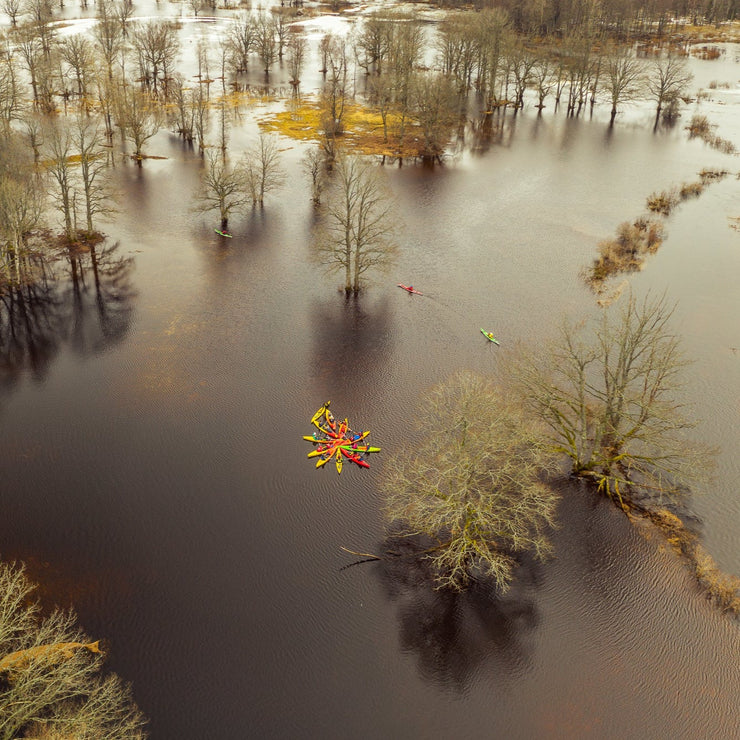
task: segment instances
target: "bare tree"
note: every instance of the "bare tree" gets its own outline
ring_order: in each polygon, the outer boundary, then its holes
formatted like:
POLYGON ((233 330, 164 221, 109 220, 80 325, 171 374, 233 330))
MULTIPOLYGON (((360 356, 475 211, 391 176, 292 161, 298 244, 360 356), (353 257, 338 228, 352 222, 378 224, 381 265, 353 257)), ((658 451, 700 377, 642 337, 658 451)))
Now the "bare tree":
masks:
POLYGON ((420 24, 412 19, 403 19, 397 25, 392 36, 388 61, 386 69, 390 72, 393 95, 393 107, 395 115, 393 131, 397 138, 398 149, 402 152, 408 119, 411 114, 413 93, 413 84, 418 66, 422 57, 424 46, 424 33, 420 24))
POLYGON ((130 690, 115 674, 101 675, 103 656, 98 641, 93 642, 77 627, 74 613, 55 610, 44 616, 39 604, 32 599, 35 588, 21 567, 0 563, 0 655, 4 656, 0 661, 3 688, 0 692, 0 711, 3 738, 30 737, 104 737, 108 740, 143 740, 146 736, 144 729, 145 720, 133 701, 130 690))
POLYGON ((24 25, 28 27, 31 33, 39 42, 46 56, 48 57, 52 41, 52 35, 51 22, 53 18, 53 9, 51 0, 25 0, 23 7, 23 12, 28 17, 24 25))
POLYGON ((644 93, 644 71, 642 62, 632 55, 631 50, 619 48, 607 56, 604 69, 605 77, 604 86, 610 98, 611 107, 610 124, 613 124, 617 114, 618 106, 622 103, 639 98, 644 93))
POLYGON ((219 213, 221 230, 226 230, 228 226, 228 220, 232 213, 242 210, 250 200, 243 172, 239 167, 231 168, 220 156, 213 152, 209 152, 206 158, 205 164, 201 179, 201 189, 197 197, 196 209, 204 213, 215 209, 219 213))
POLYGON ((277 47, 278 60, 282 60, 284 52, 290 32, 290 21, 295 18, 295 10, 292 8, 273 6, 271 9, 275 36, 277 47))
POLYGON ((143 152, 143 145, 159 131, 158 111, 156 103, 147 92, 139 90, 122 83, 117 90, 117 122, 125 139, 131 140, 135 148, 132 156, 140 167, 144 157, 143 152))
POLYGON ((538 102, 537 106, 540 116, 545 106, 545 100, 550 93, 555 82, 555 76, 554 65, 551 59, 545 55, 537 58, 532 70, 532 81, 536 88, 538 96, 538 102))
POLYGON ((685 93, 688 86, 693 78, 693 74, 689 71, 683 58, 671 54, 667 56, 658 58, 649 71, 646 84, 648 92, 656 102, 656 111, 655 124, 657 128, 663 108, 669 109, 676 108, 680 99, 685 93))
POLYGON ((265 75, 269 74, 270 70, 276 61, 278 56, 278 49, 275 30, 275 23, 273 18, 264 11, 258 17, 256 24, 256 30, 254 42, 254 47, 261 61, 265 75))
POLYGON ((113 213, 111 192, 106 181, 108 169, 105 155, 102 148, 103 144, 99 119, 79 114, 75 120, 73 137, 79 159, 81 188, 84 201, 86 228, 90 234, 94 231, 94 217, 102 215, 113 213))
POLYGON ((19 29, 16 38, 16 48, 21 59, 28 73, 28 78, 32 88, 34 104, 40 107, 40 95, 39 91, 40 83, 40 79, 43 75, 42 70, 44 66, 44 50, 41 41, 36 35, 32 26, 23 25, 19 29))
POLYGON ((455 79, 461 92, 466 92, 471 88, 474 68, 479 55, 478 43, 479 39, 477 15, 464 12, 449 15, 441 22, 437 45, 441 72, 455 79))
POLYGON ((15 28, 17 25, 17 18, 22 13, 23 5, 23 0, 3 0, 0 4, 0 9, 10 17, 12 27, 15 28))
POLYGON ((434 388, 424 399, 418 420, 421 430, 421 441, 387 460, 383 487, 387 495, 386 514, 391 521, 400 524, 403 533, 425 538, 427 547, 419 554, 430 561, 436 574, 437 587, 460 590, 477 577, 492 578, 499 590, 505 591, 512 581, 517 552, 530 551, 542 559, 551 549, 545 533, 553 525, 558 496, 544 483, 544 477, 552 468, 552 457, 541 440, 523 422, 523 416, 489 380, 469 372, 461 372, 434 388))
POLYGON ((359 66, 367 73, 382 74, 384 62, 388 57, 395 26, 393 14, 382 11, 378 11, 366 17, 363 22, 355 42, 355 53, 359 66))
POLYGON ((30 272, 29 253, 27 242, 28 235, 41 224, 45 195, 34 169, 34 162, 30 159, 27 148, 20 139, 20 135, 10 132, 0 138, 0 264, 2 271, 1 282, 13 285, 19 285, 26 281, 30 272))
POLYGON ((179 73, 174 75, 171 89, 172 95, 172 101, 175 107, 176 113, 176 132, 183 137, 184 141, 191 143, 194 137, 194 110, 192 102, 193 96, 193 92, 191 88, 186 87, 184 77, 179 73))
POLYGON ((312 198, 314 205, 319 205, 321 201, 321 196, 327 183, 327 175, 326 158, 322 149, 318 147, 311 147, 307 151, 302 160, 302 164, 304 171, 311 178, 312 190, 312 198))
POLYGON ((117 101, 117 91, 122 83, 118 81, 108 74, 108 70, 106 65, 95 65, 94 72, 97 102, 97 106, 103 120, 106 137, 109 143, 112 142, 114 133, 114 120, 117 101))
POLYGON ((204 89, 204 85, 198 85, 195 91, 190 97, 193 115, 193 128, 198 141, 199 152, 202 155, 205 149, 205 143, 210 121, 207 93, 204 89))
POLYGON ((441 161, 445 148, 449 142, 453 128, 458 118, 458 107, 459 97, 449 77, 445 75, 421 72, 415 75, 412 88, 413 114, 420 126, 421 132, 418 154, 424 159, 430 161, 441 161))
POLYGON ((20 77, 12 47, 0 38, 0 43, 4 44, 0 48, 0 135, 10 132, 12 122, 19 118, 23 109, 22 96, 24 86, 20 77))
POLYGON ((395 106, 395 100, 393 78, 392 74, 382 73, 375 76, 371 77, 368 83, 368 99, 372 106, 379 114, 382 120, 384 141, 388 142, 389 121, 389 117, 395 106))
POLYGON ((242 13, 237 16, 233 24, 229 26, 226 38, 233 64, 237 73, 247 71, 250 53, 255 49, 257 31, 256 26, 250 13, 242 13))
POLYGON ((141 76, 148 85, 152 85, 154 94, 158 95, 158 84, 161 80, 166 98, 168 79, 180 50, 180 45, 175 23, 167 21, 153 20, 137 24, 132 35, 132 42, 137 53, 141 76))
POLYGON ((320 101, 322 122, 323 142, 330 164, 336 155, 337 143, 337 138, 343 134, 344 120, 344 115, 347 102, 351 95, 346 42, 345 38, 332 37, 326 52, 326 58, 327 70, 321 94, 320 101))
POLYGON ((363 275, 372 268, 390 264, 396 248, 392 240, 395 223, 390 197, 379 174, 378 169, 357 157, 339 157, 336 162, 326 214, 325 232, 322 236, 319 254, 322 261, 331 268, 344 272, 345 294, 357 294, 361 290, 363 275))
POLYGON ((617 317, 605 310, 591 337, 572 327, 564 327, 561 339, 551 347, 545 362, 540 350, 536 362, 525 359, 517 368, 529 405, 548 426, 553 449, 569 458, 574 474, 594 480, 600 490, 621 504, 633 489, 661 496, 678 494, 686 483, 706 468, 707 451, 689 442, 685 433, 696 425, 684 417, 683 408, 676 395, 681 386, 680 373, 685 364, 679 348, 679 339, 670 331, 669 324, 673 311, 664 301, 647 298, 641 303, 632 295, 617 317))
POLYGON ((88 85, 93 75, 93 63, 94 55, 92 42, 85 36, 81 34, 76 34, 65 37, 60 43, 59 48, 62 61, 66 63, 76 83, 78 96, 84 101, 88 94, 88 85))
POLYGON ((122 33, 124 37, 128 37, 128 22, 131 18, 133 16, 134 8, 133 0, 118 0, 114 4, 115 10, 122 33))
POLYGON ((97 0, 97 23, 93 26, 92 35, 104 63, 109 81, 113 79, 113 67, 123 49, 123 32, 121 24, 116 15, 116 8, 114 0, 97 0))
POLYGON ((284 174, 280 160, 280 154, 275 136, 260 133, 257 143, 247 149, 244 154, 240 163, 240 167, 244 173, 245 182, 251 196, 254 205, 263 205, 265 195, 281 186, 284 181, 284 174))
POLYGON ((71 128, 65 120, 50 119, 47 124, 44 136, 44 149, 46 170, 49 174, 52 185, 51 193, 63 220, 65 237, 70 242, 75 241, 77 228, 76 219, 76 197, 75 180, 71 158, 75 154, 73 137, 71 128))
POLYGON ((514 84, 514 111, 523 109, 524 103, 524 94, 532 79, 532 72, 537 60, 536 56, 524 46, 524 43, 518 43, 513 45, 509 55, 514 84))
POLYGON ((500 96, 498 91, 501 70, 503 65, 503 59, 510 44, 511 32, 507 13, 501 8, 485 9, 480 13, 476 27, 478 55, 476 87, 484 97, 486 109, 490 110, 498 103, 500 96))
POLYGON ((297 34, 292 34, 287 43, 287 67, 289 75, 290 83, 296 89, 300 82, 300 78, 305 62, 307 43, 304 37, 297 34))

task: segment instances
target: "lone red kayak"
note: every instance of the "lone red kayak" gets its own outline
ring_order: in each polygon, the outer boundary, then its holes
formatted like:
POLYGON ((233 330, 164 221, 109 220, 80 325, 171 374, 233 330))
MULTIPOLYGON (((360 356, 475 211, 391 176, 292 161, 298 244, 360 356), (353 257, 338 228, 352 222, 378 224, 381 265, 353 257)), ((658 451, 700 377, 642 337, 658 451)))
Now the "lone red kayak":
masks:
POLYGON ((403 289, 412 294, 423 295, 420 291, 414 289, 413 286, 409 286, 402 284, 398 284, 398 288, 399 287, 403 289))

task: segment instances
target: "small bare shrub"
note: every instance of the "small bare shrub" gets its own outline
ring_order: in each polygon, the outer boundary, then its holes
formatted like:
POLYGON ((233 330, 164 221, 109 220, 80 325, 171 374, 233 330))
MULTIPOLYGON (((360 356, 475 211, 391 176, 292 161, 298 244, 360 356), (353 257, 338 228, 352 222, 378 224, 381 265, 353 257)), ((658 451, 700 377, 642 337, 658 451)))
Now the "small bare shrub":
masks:
POLYGON ((681 199, 675 188, 659 193, 654 193, 649 196, 647 200, 647 206, 650 211, 660 213, 661 215, 668 216, 674 207, 679 203, 681 199))
POLYGON ((730 172, 723 170, 713 170, 703 169, 699 174, 702 181, 705 184, 712 182, 716 182, 722 179, 727 176, 730 172))
POLYGON ((679 190, 679 196, 682 201, 694 197, 698 197, 703 191, 705 184, 701 181, 690 183, 686 183, 682 184, 679 190))
POLYGON ((713 136, 708 143, 714 148, 726 154, 736 154, 736 148, 734 144, 730 140, 724 139, 718 136, 713 136))
POLYGON ((693 116, 689 125, 687 128, 688 129, 690 138, 698 137, 703 139, 707 136, 711 134, 711 126, 706 116, 697 114, 693 116))
POLYGON ((687 129, 689 132, 689 138, 700 138, 710 146, 726 154, 734 154, 736 151, 736 147, 731 141, 718 136, 712 130, 713 126, 704 115, 694 115, 687 129))
POLYGON ((624 222, 618 226, 615 239, 603 240, 598 246, 599 255, 594 262, 590 271, 585 277, 586 281, 594 288, 599 288, 605 279, 617 273, 635 271, 641 269, 646 254, 655 252, 661 246, 664 236, 663 225, 657 220, 646 218, 639 218, 634 223, 624 222))

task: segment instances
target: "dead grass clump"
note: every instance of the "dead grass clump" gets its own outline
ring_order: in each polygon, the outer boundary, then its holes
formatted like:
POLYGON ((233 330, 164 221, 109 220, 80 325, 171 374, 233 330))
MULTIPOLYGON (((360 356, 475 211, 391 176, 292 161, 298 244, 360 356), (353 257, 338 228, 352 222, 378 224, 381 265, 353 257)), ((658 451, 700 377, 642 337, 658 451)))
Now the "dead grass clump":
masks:
POLYGON ((693 197, 698 197, 703 192, 704 186, 703 181, 697 181, 692 183, 683 183, 679 189, 679 197, 681 201, 683 201, 693 197))
POLYGON ((689 125, 687 128, 690 138, 700 138, 704 139, 706 136, 711 134, 711 124, 706 116, 697 114, 693 116, 689 125))
POLYGON ((731 141, 718 136, 713 131, 713 126, 704 115, 694 115, 687 129, 689 132, 689 138, 699 138, 712 147, 726 154, 732 154, 736 153, 736 147, 731 141))
POLYGON ((707 184, 711 182, 715 182, 719 181, 725 177, 730 173, 725 170, 714 170, 704 169, 698 174, 704 184, 707 184))
POLYGON ((656 220, 647 218, 639 218, 634 223, 624 222, 617 229, 616 238, 603 241, 598 245, 599 254, 586 277, 587 282, 595 289, 601 289, 603 281, 617 273, 632 272, 641 269, 646 255, 655 252, 662 243, 664 236, 663 224, 656 220))
POLYGON ((683 183, 680 187, 652 194, 647 198, 647 207, 652 212, 658 213, 664 216, 668 216, 677 205, 686 200, 693 197, 697 197, 703 192, 705 185, 704 179, 690 183, 683 183))
POLYGON ((700 47, 693 47, 691 51, 692 55, 703 60, 716 60, 722 55, 723 50, 716 46, 704 45, 700 47))
POLYGON ((712 557, 701 545, 697 544, 693 548, 691 559, 693 564, 695 574, 700 584, 706 591, 709 597, 719 608, 736 616, 740 616, 740 579, 732 575, 721 571, 712 557))
POLYGON ((661 215, 668 216, 674 207, 680 202, 681 198, 676 188, 658 193, 654 193, 649 196, 647 200, 647 206, 650 211, 660 213, 661 215))

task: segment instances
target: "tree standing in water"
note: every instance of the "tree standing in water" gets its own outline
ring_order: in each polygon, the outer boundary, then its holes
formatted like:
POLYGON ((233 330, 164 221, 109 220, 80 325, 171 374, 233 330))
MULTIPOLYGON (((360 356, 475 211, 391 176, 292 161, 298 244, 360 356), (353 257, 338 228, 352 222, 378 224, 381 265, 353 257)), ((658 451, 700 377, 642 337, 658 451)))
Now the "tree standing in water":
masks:
POLYGON ((215 210, 219 211, 221 231, 225 231, 228 226, 228 220, 231 214, 244 208, 249 200, 242 170, 238 168, 231 168, 219 154, 209 150, 202 175, 202 183, 201 190, 197 197, 196 210, 204 212, 215 210))
POLYGON ((680 386, 680 373, 685 364, 677 337, 670 331, 669 323, 674 310, 663 301, 647 298, 641 303, 632 295, 617 317, 606 310, 596 324, 593 334, 584 338, 582 329, 565 326, 560 339, 552 345, 544 360, 540 347, 536 357, 523 358, 516 371, 528 403, 538 417, 549 426, 552 449, 569 457, 573 474, 593 480, 601 491, 624 507, 638 489, 657 498, 678 495, 706 466, 709 451, 687 440, 685 433, 696 425, 685 417, 675 395, 680 386))
POLYGON ((325 232, 320 251, 321 260, 331 268, 344 271, 345 294, 358 294, 361 288, 362 275, 372 267, 387 265, 393 257, 395 246, 391 240, 395 223, 390 198, 376 168, 358 157, 340 156, 335 162, 333 179, 326 211, 325 232))
POLYGON ((98 642, 91 642, 76 625, 75 614, 56 610, 43 617, 39 604, 32 599, 35 586, 28 579, 23 568, 13 564, 0 563, 0 691, 0 730, 3 738, 33 737, 54 738, 68 737, 81 738, 104 737, 108 740, 145 740, 144 718, 132 699, 130 690, 115 674, 101 675, 102 653, 98 642))
POLYGON ((684 95, 689 84, 693 80, 693 75, 688 69, 684 59, 670 53, 668 56, 659 58, 652 66, 647 78, 647 89, 652 98, 656 103, 655 127, 657 127, 663 110, 669 111, 673 109, 677 110, 678 101, 684 95))
POLYGON ((607 55, 604 67, 604 87, 608 95, 611 104, 610 125, 614 123, 618 111, 618 107, 621 103, 637 99, 643 94, 645 79, 642 61, 633 56, 631 49, 617 48, 607 55))
POLYGON ((265 195, 281 186, 284 181, 284 173, 280 161, 280 154, 275 137, 261 133, 257 143, 248 148, 241 160, 240 165, 246 187, 251 196, 253 205, 263 205, 265 195))
POLYGON ((399 525, 403 534, 420 536, 425 546, 420 554, 431 561, 438 587, 459 590, 478 577, 492 578, 499 590, 505 591, 512 581, 517 552, 530 551, 541 558, 551 549, 545 533, 553 523, 558 495, 544 483, 544 476, 552 467, 552 457, 543 441, 524 424, 520 412, 506 400, 492 382, 476 374, 461 372, 436 387, 424 398, 419 415, 422 437, 420 442, 398 453, 387 462, 384 486, 387 497, 386 512, 389 519, 399 525))

